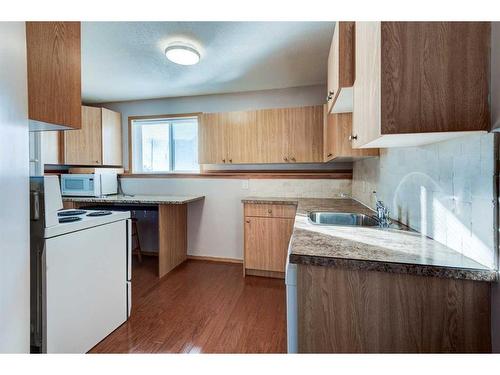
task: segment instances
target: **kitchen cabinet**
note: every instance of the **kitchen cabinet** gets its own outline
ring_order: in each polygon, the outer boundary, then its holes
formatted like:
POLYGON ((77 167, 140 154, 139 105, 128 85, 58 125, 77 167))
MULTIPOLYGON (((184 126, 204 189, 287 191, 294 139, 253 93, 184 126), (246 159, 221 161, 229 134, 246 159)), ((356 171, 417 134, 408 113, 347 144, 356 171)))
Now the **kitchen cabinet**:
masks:
POLYGON ((284 276, 288 246, 293 229, 296 208, 294 205, 274 204, 254 204, 246 203, 244 206, 244 274, 251 275, 283 278, 284 276))
POLYGON ((242 111, 238 112, 207 113, 200 116, 200 163, 205 164, 219 164, 224 163, 231 164, 252 163, 258 156, 257 138, 255 137, 256 131, 256 111, 242 111))
POLYGON ((298 353, 491 353, 490 299, 491 289, 489 282, 375 271, 328 266, 297 264, 298 353))
POLYGON ((31 130, 77 129, 81 129, 81 45, 80 22, 26 22, 27 73, 28 85, 28 116, 31 130))
POLYGON ((101 118, 101 109, 96 107, 81 106, 82 127, 80 130, 72 132, 66 132, 63 134, 64 142, 64 163, 71 165, 102 165, 102 141, 101 118))
POLYGON ((335 28, 329 53, 328 61, 327 98, 328 113, 344 113, 353 111, 353 86, 355 78, 355 22, 337 22, 335 28))
POLYGON ((101 108, 102 143, 102 165, 121 166, 123 162, 122 149, 122 133, 121 114, 117 112, 105 108, 101 108))
POLYGON ((324 127, 324 160, 325 162, 342 159, 344 161, 351 161, 364 158, 378 156, 379 154, 379 150, 370 148, 366 149, 353 149, 351 141, 352 133, 352 113, 337 113, 327 114, 327 107, 325 104, 324 127))
POLYGON ((78 130, 59 132, 44 132, 43 136, 46 141, 42 143, 42 151, 44 155, 52 155, 49 162, 52 164, 80 165, 85 166, 122 166, 122 137, 121 114, 104 108, 81 106, 82 128, 78 130))
POLYGON ((487 131, 490 127, 490 117, 488 99, 489 92, 490 50, 490 22, 356 22, 355 43, 355 71, 353 125, 353 148, 365 148, 415 146, 436 142, 473 132, 487 131))
POLYGON ((246 111, 215 113, 205 113, 200 116, 199 137, 199 159, 201 164, 220 164, 224 163, 235 164, 316 162, 322 161, 323 129, 322 123, 323 119, 322 106, 311 106, 307 107, 283 108, 246 111))

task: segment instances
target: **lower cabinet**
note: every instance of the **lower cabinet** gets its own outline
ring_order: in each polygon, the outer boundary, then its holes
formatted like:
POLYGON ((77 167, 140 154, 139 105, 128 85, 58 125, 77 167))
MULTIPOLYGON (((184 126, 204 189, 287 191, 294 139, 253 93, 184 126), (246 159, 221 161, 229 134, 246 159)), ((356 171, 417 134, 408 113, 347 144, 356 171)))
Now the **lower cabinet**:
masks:
POLYGON ((298 336, 298 353, 491 353, 490 298, 490 283, 477 281, 374 271, 299 264, 297 270, 298 336))
POLYGON ((295 205, 287 205, 251 204, 245 204, 244 231, 244 274, 251 275, 284 278, 285 268, 288 246, 293 229, 295 213, 295 205))

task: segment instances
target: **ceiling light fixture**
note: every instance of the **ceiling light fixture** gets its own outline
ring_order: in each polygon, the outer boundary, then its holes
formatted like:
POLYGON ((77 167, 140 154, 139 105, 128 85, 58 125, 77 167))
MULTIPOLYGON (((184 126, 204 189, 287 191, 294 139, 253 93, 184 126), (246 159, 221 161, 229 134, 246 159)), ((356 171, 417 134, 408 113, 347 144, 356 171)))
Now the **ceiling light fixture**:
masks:
POLYGON ((200 54, 196 49, 191 46, 183 44, 175 44, 168 46, 165 50, 165 54, 168 59, 174 63, 182 65, 192 65, 197 64, 200 60, 200 54))

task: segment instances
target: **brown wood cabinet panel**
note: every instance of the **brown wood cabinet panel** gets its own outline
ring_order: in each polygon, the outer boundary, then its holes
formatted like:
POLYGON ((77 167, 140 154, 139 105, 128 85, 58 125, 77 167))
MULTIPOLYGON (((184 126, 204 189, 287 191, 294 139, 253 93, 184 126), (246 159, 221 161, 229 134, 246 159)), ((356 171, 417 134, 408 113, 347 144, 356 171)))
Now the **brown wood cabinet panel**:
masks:
POLYGON ((224 125, 226 129, 226 147, 227 151, 226 158, 226 163, 234 164, 257 163, 260 157, 257 136, 257 126, 256 111, 241 111, 239 112, 231 112, 221 113, 220 115, 224 120, 224 125))
POLYGON ((286 129, 287 125, 286 120, 286 109, 275 108, 277 109, 265 109, 256 111, 257 123, 257 145, 258 155, 256 159, 256 163, 284 163, 288 162, 288 141, 286 135, 287 134, 286 129))
POLYGON ((93 107, 81 106, 81 114, 83 126, 78 130, 64 132, 64 163, 71 165, 102 165, 102 147, 101 108, 93 107))
POLYGON ((293 163, 298 162, 319 162, 323 161, 322 153, 323 147, 323 106, 309 106, 307 107, 289 108, 285 110, 285 138, 288 142, 288 161, 293 163))
POLYGON ((288 245, 293 229, 294 219, 280 218, 245 217, 245 244, 244 265, 245 269, 250 269, 279 272, 284 272, 286 260, 288 245))
POLYGON ((349 159, 356 159, 375 156, 379 155, 379 149, 353 149, 351 141, 349 137, 352 135, 352 113, 333 113, 331 114, 325 114, 324 121, 324 161, 330 161, 338 158, 349 159))
POLYGON ((81 55, 80 22, 26 22, 27 62, 28 90, 28 104, 29 120, 65 126, 76 129, 81 128, 81 55))
POLYGON ((117 112, 105 108, 101 108, 102 120, 102 164, 112 166, 122 166, 122 133, 121 114, 117 112))
POLYGON ((274 204, 254 204, 246 203, 244 206, 244 216, 268 217, 294 218, 296 213, 296 205, 274 204))
POLYGON ((158 206, 159 236, 159 277, 163 276, 187 259, 187 204, 178 205, 172 204, 162 204, 158 206))
POLYGON ((382 22, 381 29, 381 62, 384 67, 381 84, 381 134, 388 134, 488 130, 490 125, 490 115, 488 102, 490 67, 490 22, 382 22))
MULTIPOLYGON (((352 92, 349 93, 349 98, 342 98, 342 90, 353 86, 355 78, 355 22, 337 22, 331 44, 328 60, 328 90, 327 97, 328 113, 330 113, 338 100, 342 101, 349 100, 352 107, 352 92)), ((344 103, 340 104, 345 107, 344 103)))
POLYGON ((453 138, 471 132, 487 131, 490 127, 488 95, 489 90, 491 26, 489 22, 356 22, 356 80, 354 86, 354 104, 353 133, 358 138, 353 141, 353 148, 368 147, 388 147, 417 146, 453 138))
POLYGON ((199 118, 199 164, 221 164, 226 162, 227 154, 227 145, 226 147, 227 134, 226 123, 222 121, 219 113, 202 113, 199 118))
POLYGON ((199 156, 200 164, 222 164, 226 163, 239 164, 302 162, 315 162, 322 161, 322 123, 323 117, 322 106, 311 106, 307 107, 268 109, 263 110, 214 113, 205 113, 200 116, 199 139, 199 156))
POLYGON ((379 272, 306 265, 299 265, 297 282, 299 323, 298 328, 299 352, 308 353, 421 353, 478 352, 485 353, 491 351, 490 314, 490 283, 482 282, 379 272))

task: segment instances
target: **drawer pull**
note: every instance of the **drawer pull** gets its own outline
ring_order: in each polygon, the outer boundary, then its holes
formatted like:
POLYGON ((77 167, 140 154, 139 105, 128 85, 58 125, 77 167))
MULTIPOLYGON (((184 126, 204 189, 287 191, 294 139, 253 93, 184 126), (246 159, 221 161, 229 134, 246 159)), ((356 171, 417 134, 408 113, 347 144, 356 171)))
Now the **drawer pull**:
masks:
POLYGON ((268 213, 271 214, 272 214, 272 209, 268 209, 268 213))

